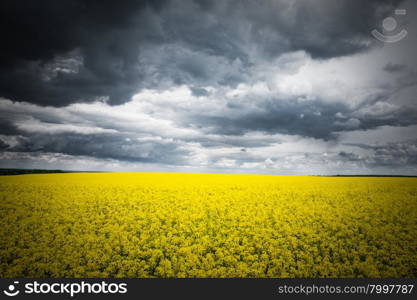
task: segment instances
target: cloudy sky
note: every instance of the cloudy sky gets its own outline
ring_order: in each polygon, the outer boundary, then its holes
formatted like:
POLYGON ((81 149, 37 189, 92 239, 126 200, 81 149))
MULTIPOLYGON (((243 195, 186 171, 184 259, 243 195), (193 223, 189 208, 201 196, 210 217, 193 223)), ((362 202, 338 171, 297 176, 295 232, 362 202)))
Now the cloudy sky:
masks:
POLYGON ((289 0, 149 0, 145 1, 51 0, 32 1, 2 0, 0 6, 0 168, 57 168, 75 170, 213 172, 289 174, 417 174, 417 61, 415 57, 417 42, 417 6, 415 1, 289 0), (404 29, 409 34, 401 40, 393 43, 379 41, 370 32, 375 29, 388 38, 398 36, 404 29), (405 9, 402 14, 395 14, 395 9, 405 9))

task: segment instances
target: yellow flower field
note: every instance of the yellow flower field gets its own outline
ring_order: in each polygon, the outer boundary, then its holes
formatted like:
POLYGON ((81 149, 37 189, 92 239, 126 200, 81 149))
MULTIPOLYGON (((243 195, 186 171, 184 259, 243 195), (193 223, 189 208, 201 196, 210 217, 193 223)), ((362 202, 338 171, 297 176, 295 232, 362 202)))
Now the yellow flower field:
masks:
POLYGON ((250 175, 227 175, 152 173, 75 173, 39 175, 0 176, 0 277, 417 277, 417 178, 317 177, 250 175))

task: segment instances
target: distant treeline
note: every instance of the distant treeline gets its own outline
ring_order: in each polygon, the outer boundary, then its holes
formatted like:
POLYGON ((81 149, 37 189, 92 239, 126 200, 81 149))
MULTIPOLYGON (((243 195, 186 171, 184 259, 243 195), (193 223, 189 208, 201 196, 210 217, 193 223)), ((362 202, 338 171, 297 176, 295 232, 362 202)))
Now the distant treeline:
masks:
POLYGON ((417 175, 332 175, 326 176, 328 175, 323 175, 323 177, 417 177, 417 175))
MULTIPOLYGON (((38 174, 59 173, 100 173, 100 171, 73 171, 54 169, 10 169, 0 168, 0 175, 11 175, 34 174, 38 174)), ((311 175, 309 176, 328 177, 417 177, 417 175, 383 175, 385 174, 377 175, 370 175, 372 174, 364 175, 345 175, 337 174, 335 175, 311 175)))
POLYGON ((60 170, 56 170, 36 169, 1 169, 0 167, 0 175, 12 175, 31 174, 38 174, 57 173, 65 173, 68 171, 60 170))

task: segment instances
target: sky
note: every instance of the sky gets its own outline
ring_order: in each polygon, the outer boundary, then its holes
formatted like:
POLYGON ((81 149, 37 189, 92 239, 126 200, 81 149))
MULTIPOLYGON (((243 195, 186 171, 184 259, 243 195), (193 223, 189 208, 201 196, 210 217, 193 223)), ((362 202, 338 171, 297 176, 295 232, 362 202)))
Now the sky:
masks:
POLYGON ((417 42, 417 1, 285 0, 149 0, 145 1, 51 0, 35 1, 1 0, 0 8, 0 168, 31 168, 94 171, 199 172, 307 175, 356 174, 388 174, 417 175, 417 61, 415 57, 417 42), (378 40, 372 33, 375 29, 392 42, 378 40), (405 30, 407 35, 398 41, 391 40, 405 30))

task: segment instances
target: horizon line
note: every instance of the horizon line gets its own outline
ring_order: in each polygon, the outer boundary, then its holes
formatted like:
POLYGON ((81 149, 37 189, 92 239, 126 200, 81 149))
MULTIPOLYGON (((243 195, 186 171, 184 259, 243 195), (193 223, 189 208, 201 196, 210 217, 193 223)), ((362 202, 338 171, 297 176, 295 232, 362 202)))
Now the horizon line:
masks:
POLYGON ((397 174, 284 174, 262 173, 243 173, 221 172, 200 172, 168 171, 114 171, 82 170, 72 170, 58 169, 18 168, 0 168, 0 176, 17 175, 44 174, 76 173, 162 173, 193 174, 197 174, 240 175, 256 175, 279 176, 299 176, 322 177, 417 177, 417 175, 397 174))

